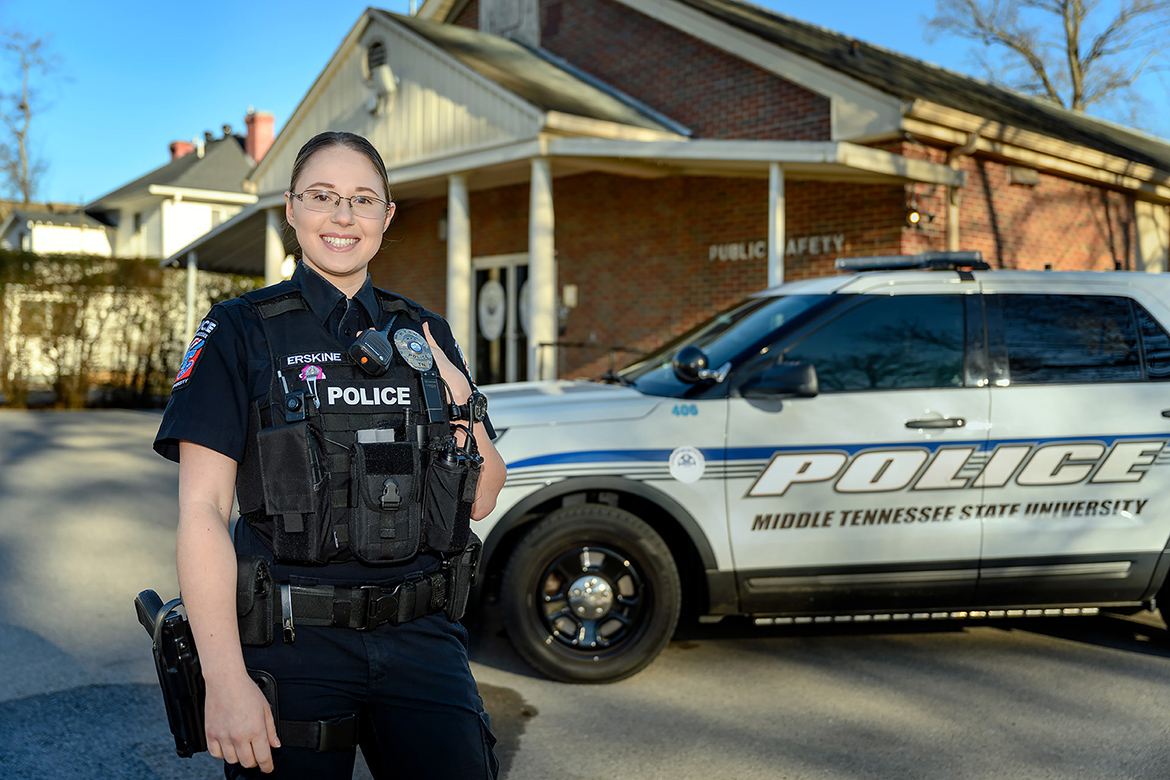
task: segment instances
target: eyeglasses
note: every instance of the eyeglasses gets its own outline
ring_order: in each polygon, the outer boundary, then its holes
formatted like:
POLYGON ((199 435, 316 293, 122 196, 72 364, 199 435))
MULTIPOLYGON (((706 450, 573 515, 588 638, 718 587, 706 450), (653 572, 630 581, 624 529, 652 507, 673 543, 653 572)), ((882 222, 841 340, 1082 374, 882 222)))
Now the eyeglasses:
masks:
POLYGON ((384 217, 388 208, 387 202, 371 196, 359 195, 345 197, 333 191, 312 189, 308 189, 298 193, 289 193, 300 200, 306 209, 317 212, 328 213, 334 212, 342 200, 347 201, 350 209, 356 217, 371 219, 380 219, 384 217))

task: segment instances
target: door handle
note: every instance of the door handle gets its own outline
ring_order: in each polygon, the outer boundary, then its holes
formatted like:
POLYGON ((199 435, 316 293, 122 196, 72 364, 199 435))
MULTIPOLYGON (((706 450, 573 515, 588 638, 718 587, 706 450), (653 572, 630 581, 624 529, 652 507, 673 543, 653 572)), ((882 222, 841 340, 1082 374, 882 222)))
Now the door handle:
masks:
POLYGON ((1162 416, 1166 418, 1170 418, 1170 409, 1166 409, 1162 410, 1161 415, 1162 416))
POLYGON ((910 420, 905 423, 906 428, 917 429, 961 428, 965 426, 965 420, 962 418, 937 418, 933 419, 926 419, 910 420))

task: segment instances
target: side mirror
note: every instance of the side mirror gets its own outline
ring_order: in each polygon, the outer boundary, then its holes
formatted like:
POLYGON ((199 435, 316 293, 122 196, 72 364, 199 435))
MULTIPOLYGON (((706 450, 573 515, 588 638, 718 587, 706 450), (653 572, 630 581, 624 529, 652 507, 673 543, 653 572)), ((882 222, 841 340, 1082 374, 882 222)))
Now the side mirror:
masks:
POLYGON ((708 358, 702 349, 693 345, 682 348, 677 352, 672 360, 672 367, 676 376, 682 381, 689 384, 693 384, 704 378, 704 374, 708 368, 708 358))
POLYGON ((741 386, 740 391, 743 397, 754 399, 774 399, 780 397, 815 397, 820 392, 815 368, 811 363, 795 362, 785 362, 777 365, 748 380, 741 386))

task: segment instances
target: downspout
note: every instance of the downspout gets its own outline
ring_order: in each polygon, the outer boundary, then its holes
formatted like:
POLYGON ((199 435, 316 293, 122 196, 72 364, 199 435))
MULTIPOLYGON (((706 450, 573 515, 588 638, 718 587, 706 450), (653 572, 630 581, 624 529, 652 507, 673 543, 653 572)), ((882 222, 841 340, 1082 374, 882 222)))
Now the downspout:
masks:
POLYGON ((189 251, 187 255, 186 298, 185 340, 182 344, 189 344, 193 338, 196 325, 196 315, 197 277, 198 273, 197 256, 196 251, 189 251))
MULTIPOLYGON (((946 247, 948 251, 960 251, 960 218, 961 188, 954 186, 948 186, 947 193, 946 247)), ((961 157, 968 156, 975 151, 981 134, 976 130, 968 135, 967 141, 961 146, 951 149, 946 155, 946 165, 955 170, 959 169, 958 162, 961 157)))

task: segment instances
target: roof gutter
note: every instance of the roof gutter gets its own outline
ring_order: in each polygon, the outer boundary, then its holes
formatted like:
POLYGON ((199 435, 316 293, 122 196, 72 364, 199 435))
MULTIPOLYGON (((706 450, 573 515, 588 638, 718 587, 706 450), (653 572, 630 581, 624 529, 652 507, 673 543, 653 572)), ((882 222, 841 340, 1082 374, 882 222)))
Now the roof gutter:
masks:
POLYGON ((221 191, 215 191, 163 185, 150 185, 147 190, 148 194, 187 200, 214 201, 225 203, 245 205, 257 202, 257 196, 253 194, 221 191))
POLYGON ((941 164, 907 158, 885 151, 843 142, 791 141, 734 141, 710 139, 646 141, 588 138, 541 138, 486 148, 419 162, 390 170, 391 185, 398 185, 545 156, 554 157, 637 160, 655 163, 667 161, 683 164, 690 162, 742 164, 758 167, 765 174, 771 164, 809 166, 837 166, 863 174, 871 174, 905 181, 959 187, 965 185, 966 173, 941 164))

